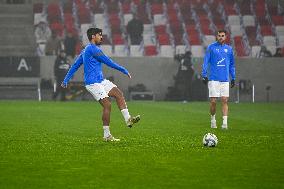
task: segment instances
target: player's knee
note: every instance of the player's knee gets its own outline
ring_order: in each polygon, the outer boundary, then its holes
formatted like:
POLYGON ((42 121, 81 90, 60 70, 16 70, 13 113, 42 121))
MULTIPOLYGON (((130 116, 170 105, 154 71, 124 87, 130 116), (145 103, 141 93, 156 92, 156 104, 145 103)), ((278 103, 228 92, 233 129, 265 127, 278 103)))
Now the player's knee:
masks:
POLYGON ((224 98, 226 97, 222 98, 221 99, 221 100, 223 104, 227 104, 228 102, 228 98, 224 98))
POLYGON ((111 109, 111 102, 106 102, 108 103, 105 103, 104 107, 107 109, 111 109))
POLYGON ((210 101, 211 105, 216 106, 216 99, 211 99, 210 101))

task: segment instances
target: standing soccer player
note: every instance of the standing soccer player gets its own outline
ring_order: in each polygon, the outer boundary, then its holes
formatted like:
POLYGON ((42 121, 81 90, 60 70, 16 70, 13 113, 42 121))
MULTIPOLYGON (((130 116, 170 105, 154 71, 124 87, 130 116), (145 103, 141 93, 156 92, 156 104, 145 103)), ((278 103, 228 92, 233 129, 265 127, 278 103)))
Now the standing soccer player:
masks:
POLYGON ((235 84, 235 67, 233 50, 231 46, 225 44, 226 36, 226 30, 219 30, 216 37, 217 41, 209 45, 206 52, 202 69, 202 76, 204 84, 208 85, 210 101, 211 124, 211 128, 217 128, 215 116, 216 112, 216 102, 217 98, 221 97, 222 107, 223 121, 222 128, 227 130, 228 126, 227 120, 228 118, 228 107, 229 89, 229 85, 231 85, 231 89, 235 84), (229 74, 231 77, 231 84, 229 84, 230 79, 229 74))
POLYGON ((102 30, 98 28, 89 28, 87 31, 87 35, 90 42, 81 52, 68 72, 65 77, 61 85, 66 89, 68 82, 81 65, 84 64, 84 75, 85 87, 102 106, 103 108, 102 118, 103 124, 104 135, 103 139, 106 141, 119 141, 119 139, 113 137, 110 132, 110 124, 111 102, 109 97, 114 97, 119 108, 125 120, 127 126, 131 128, 133 124, 138 122, 140 119, 140 114, 134 117, 130 116, 123 94, 118 88, 117 86, 110 81, 104 78, 102 70, 102 63, 123 73, 130 78, 132 77, 127 70, 123 67, 119 65, 112 60, 103 53, 99 46, 101 45, 103 39, 102 34, 102 30))

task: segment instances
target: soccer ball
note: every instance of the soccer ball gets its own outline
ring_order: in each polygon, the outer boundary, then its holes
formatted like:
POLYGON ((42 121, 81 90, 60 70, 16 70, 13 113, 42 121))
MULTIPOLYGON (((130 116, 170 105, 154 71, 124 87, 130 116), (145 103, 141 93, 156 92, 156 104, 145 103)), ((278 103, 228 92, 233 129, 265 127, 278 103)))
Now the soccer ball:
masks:
POLYGON ((213 147, 217 146, 218 140, 218 138, 216 137, 217 136, 211 133, 206 133, 208 134, 205 134, 203 138, 203 142, 204 146, 209 147, 213 147))

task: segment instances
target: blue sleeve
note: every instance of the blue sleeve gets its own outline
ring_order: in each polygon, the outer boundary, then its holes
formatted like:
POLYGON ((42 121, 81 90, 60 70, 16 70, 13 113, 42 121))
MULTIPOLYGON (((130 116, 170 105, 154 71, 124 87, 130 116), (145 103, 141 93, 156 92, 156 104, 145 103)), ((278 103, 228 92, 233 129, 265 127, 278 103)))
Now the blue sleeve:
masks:
POLYGON ((229 72, 231 76, 231 79, 234 80, 235 80, 235 66, 234 55, 233 50, 231 50, 230 59, 229 72))
POLYGON ((210 46, 209 46, 206 51, 204 58, 204 62, 203 63, 201 76, 204 77, 208 77, 207 74, 208 67, 210 59, 210 46))
POLYGON ((83 63, 83 59, 82 52, 76 59, 74 64, 71 67, 65 77, 63 81, 64 84, 67 84, 71 78, 83 63))
POLYGON ((102 63, 106 64, 106 65, 119 71, 127 75, 129 74, 128 70, 122 66, 120 66, 120 65, 116 63, 102 52, 101 50, 97 48, 97 50, 95 50, 94 54, 94 58, 95 58, 102 63))

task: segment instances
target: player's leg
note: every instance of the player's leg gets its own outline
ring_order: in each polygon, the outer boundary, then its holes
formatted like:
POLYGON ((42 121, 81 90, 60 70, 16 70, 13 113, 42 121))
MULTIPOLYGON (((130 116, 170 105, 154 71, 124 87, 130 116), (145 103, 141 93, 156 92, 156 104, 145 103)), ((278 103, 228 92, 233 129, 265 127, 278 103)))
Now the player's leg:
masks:
POLYGON ((109 92, 108 95, 115 98, 117 105, 121 112, 128 127, 131 127, 140 120, 140 115, 134 116, 132 117, 129 112, 127 106, 125 99, 122 92, 117 87, 113 87, 109 92))
POLYGON ((222 106, 223 122, 222 127, 223 129, 227 129, 228 127, 227 121, 228 117, 228 106, 229 90, 229 82, 222 82, 221 85, 221 98, 222 106))
POLYGON ((211 123, 211 128, 217 128, 216 119, 215 117, 216 113, 216 108, 217 98, 215 97, 211 97, 210 100, 210 107, 211 123))
POLYGON ((111 103, 109 99, 110 98, 103 98, 105 99, 100 99, 99 102, 102 106, 103 107, 102 114, 102 121, 104 126, 109 126, 110 120, 111 107, 111 103))
POLYGON ((101 104, 103 108, 102 113, 102 118, 104 134, 104 137, 103 137, 105 141, 119 141, 119 139, 116 139, 111 135, 110 130, 110 119, 111 107, 111 103, 106 92, 101 84, 97 83, 94 84, 85 86, 87 87, 86 88, 100 104, 101 104))
POLYGON ((110 124, 111 105, 111 103, 108 97, 105 98, 100 100, 99 101, 103 108, 102 115, 103 127, 104 133, 104 137, 103 137, 105 141, 120 141, 120 139, 115 138, 111 135, 109 126, 110 124))
POLYGON ((228 111, 228 97, 221 97, 222 106, 223 122, 222 127, 223 129, 227 129, 228 125, 227 127, 228 123, 227 125, 228 111))
POLYGON ((209 93, 210 101, 210 107, 211 123, 211 128, 217 128, 216 117, 215 119, 216 111, 217 98, 220 97, 220 85, 218 81, 209 81, 208 84, 209 93))

